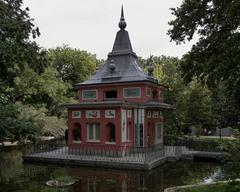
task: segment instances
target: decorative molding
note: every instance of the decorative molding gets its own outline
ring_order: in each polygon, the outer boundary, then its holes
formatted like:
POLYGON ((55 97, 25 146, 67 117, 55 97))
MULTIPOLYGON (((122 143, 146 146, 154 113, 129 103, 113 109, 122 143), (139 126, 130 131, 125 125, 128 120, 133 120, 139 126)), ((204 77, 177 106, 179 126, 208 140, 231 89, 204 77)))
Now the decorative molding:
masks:
POLYGON ((132 118, 132 110, 127 110, 127 118, 132 118))
POLYGON ((105 118, 115 118, 115 110, 105 110, 105 118))
POLYGON ((72 118, 81 118, 81 110, 73 110, 72 113, 72 118))
POLYGON ((150 111, 147 111, 147 118, 152 118, 152 111, 148 110, 150 111))
POLYGON ((100 110, 86 110, 86 118, 100 118, 100 110))

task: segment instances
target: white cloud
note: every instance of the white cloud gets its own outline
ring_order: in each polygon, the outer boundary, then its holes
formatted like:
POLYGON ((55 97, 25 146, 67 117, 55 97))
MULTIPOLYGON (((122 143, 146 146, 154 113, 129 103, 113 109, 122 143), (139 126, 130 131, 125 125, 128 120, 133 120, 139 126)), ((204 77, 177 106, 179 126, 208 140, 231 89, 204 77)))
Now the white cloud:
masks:
POLYGON ((169 28, 168 23, 173 17, 169 8, 180 6, 181 0, 110 0, 29 0, 25 0, 24 5, 30 7, 30 16, 35 19, 36 25, 40 27, 41 36, 37 40, 41 47, 52 48, 64 44, 83 50, 86 50, 94 54, 97 54, 97 57, 105 59, 112 48, 116 33, 118 30, 118 23, 120 16, 121 3, 124 5, 125 17, 128 25, 126 29, 129 31, 130 37, 134 51, 141 57, 147 57, 151 54, 157 55, 161 55, 161 54, 180 57, 189 50, 190 50, 191 44, 176 46, 174 42, 170 43, 170 39, 166 34, 169 28))

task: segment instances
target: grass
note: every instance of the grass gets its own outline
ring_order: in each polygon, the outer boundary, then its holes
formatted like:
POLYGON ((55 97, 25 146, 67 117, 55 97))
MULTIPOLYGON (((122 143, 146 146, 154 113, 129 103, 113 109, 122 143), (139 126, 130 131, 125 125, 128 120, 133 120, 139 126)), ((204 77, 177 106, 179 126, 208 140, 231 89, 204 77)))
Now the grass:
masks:
POLYGON ((192 140, 196 140, 199 141, 197 140, 204 141, 212 141, 227 140, 234 140, 237 138, 233 137, 222 137, 221 140, 219 136, 198 136, 200 137, 195 136, 191 137, 194 139, 192 140))
POLYGON ((239 192, 240 190, 240 183, 236 184, 222 183, 218 183, 220 184, 213 184, 207 185, 196 187, 188 188, 184 188, 176 190, 176 192, 239 192))

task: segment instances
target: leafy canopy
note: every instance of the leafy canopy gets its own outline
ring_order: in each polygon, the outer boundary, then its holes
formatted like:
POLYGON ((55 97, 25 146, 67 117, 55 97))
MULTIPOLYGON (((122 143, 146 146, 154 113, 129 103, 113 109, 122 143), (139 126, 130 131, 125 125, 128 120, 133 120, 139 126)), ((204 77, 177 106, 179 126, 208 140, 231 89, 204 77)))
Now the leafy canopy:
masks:
POLYGON ((48 50, 48 58, 51 64, 54 68, 56 68, 63 80, 64 81, 70 83, 72 86, 72 90, 75 86, 75 84, 83 81, 89 78, 89 77, 95 70, 98 62, 95 55, 92 54, 78 49, 74 49, 69 47, 65 45, 63 45, 63 46, 48 50))
POLYGON ((19 117, 20 112, 16 106, 12 104, 1 104, 0 102, 0 123, 1 121, 0 128, 0 143, 6 139, 11 139, 12 141, 17 140, 33 139, 36 135, 39 135, 41 131, 37 125, 35 123, 32 118, 28 118, 24 117, 20 118, 19 117))
POLYGON ((0 0, 0 59, 1 63, 0 68, 0 82, 3 82, 10 86, 14 85, 14 78, 20 75, 25 69, 27 67, 34 69, 37 73, 41 73, 43 71, 46 61, 44 55, 44 51, 39 48, 35 42, 30 40, 30 36, 34 38, 40 35, 38 27, 35 27, 33 23, 33 19, 30 18, 28 14, 29 8, 22 9, 22 0, 0 0))
MULTIPOLYGON (((197 79, 207 83, 212 90, 216 90, 219 84, 224 84, 224 91, 225 97, 231 98, 232 107, 236 105, 239 112, 240 106, 240 46, 240 1, 232 0, 184 0, 179 8, 172 8, 172 14, 177 17, 169 23, 172 28, 168 32, 168 33, 172 41, 174 41, 178 44, 192 40, 194 35, 197 35, 199 38, 198 42, 192 47, 191 51, 184 55, 180 64, 183 70, 184 77, 189 83, 192 78, 198 77, 197 79)), ((238 124, 239 119, 238 113, 235 111, 232 115, 238 116, 238 117, 234 124, 238 124)))
MULTIPOLYGON (((195 127, 201 129, 201 127, 214 128, 213 110, 212 99, 212 94, 206 85, 202 85, 194 78, 190 83, 186 84, 185 83, 182 76, 182 70, 179 65, 179 61, 177 58, 173 57, 160 56, 160 57, 155 56, 152 58, 154 69, 153 76, 158 79, 160 83, 168 87, 164 94, 164 102, 174 105, 176 109, 169 111, 164 111, 165 123, 166 134, 181 134, 181 131, 190 125, 195 127)), ((146 68, 146 60, 142 59, 141 60, 142 65, 146 68)))

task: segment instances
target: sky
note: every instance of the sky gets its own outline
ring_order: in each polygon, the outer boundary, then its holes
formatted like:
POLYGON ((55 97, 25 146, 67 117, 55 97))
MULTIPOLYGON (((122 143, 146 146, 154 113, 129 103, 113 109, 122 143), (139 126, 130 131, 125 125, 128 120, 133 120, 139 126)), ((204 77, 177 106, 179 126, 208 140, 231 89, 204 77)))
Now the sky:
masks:
POLYGON ((24 0, 24 7, 29 7, 30 11, 29 13, 31 18, 34 18, 34 24, 38 26, 40 30, 41 36, 37 38, 37 42, 41 47, 48 48, 54 48, 64 44, 77 49, 85 50, 93 54, 96 54, 98 59, 106 59, 109 52, 111 52, 116 33, 119 29, 118 24, 120 17, 121 6, 123 3, 125 19, 127 23, 127 27, 134 52, 139 56, 145 58, 149 57, 151 54, 157 56, 163 55, 180 57, 184 54, 191 50, 192 43, 187 43, 182 45, 178 45, 174 42, 170 42, 170 37, 166 34, 170 27, 167 23, 175 18, 171 13, 170 8, 173 7, 180 7, 182 0, 24 0))

